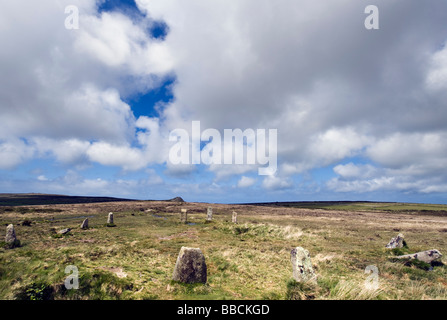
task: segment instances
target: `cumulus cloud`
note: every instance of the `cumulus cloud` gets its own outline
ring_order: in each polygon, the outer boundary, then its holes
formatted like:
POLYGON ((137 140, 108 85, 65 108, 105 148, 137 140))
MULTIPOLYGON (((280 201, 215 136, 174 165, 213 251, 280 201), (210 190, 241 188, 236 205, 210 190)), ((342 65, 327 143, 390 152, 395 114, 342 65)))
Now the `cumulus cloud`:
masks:
POLYGON ((76 38, 75 47, 79 52, 87 53, 93 59, 104 64, 109 67, 126 69, 133 74, 158 74, 162 75, 172 70, 172 64, 170 53, 161 41, 149 41, 150 36, 144 28, 144 25, 138 25, 128 17, 120 13, 116 12, 111 13, 103 12, 99 17, 94 15, 87 15, 81 19, 82 27, 79 31, 80 35, 76 38))
POLYGON ((256 182, 256 179, 244 176, 242 176, 240 180, 238 182, 237 187, 240 188, 245 188, 253 186, 256 182))
MULTIPOLYGON (((444 192, 447 179, 445 173, 447 128, 445 124, 447 91, 446 4, 435 0, 422 3, 416 0, 376 1, 381 17, 380 30, 365 30, 364 25, 366 1, 332 0, 321 2, 287 0, 195 1, 161 0, 135 0, 138 7, 146 16, 138 19, 121 12, 97 12, 99 1, 81 0, 77 2, 81 14, 79 31, 64 29, 64 8, 71 2, 51 0, 24 3, 20 0, 4 4, 0 13, 0 68, 0 169, 13 168, 31 159, 50 156, 65 164, 78 165, 93 162, 126 170, 144 170, 153 165, 162 165, 166 174, 175 177, 199 176, 194 182, 198 189, 205 180, 221 193, 220 185, 236 175, 239 187, 248 189, 255 184, 248 175, 258 169, 256 165, 212 165, 204 169, 188 165, 174 166, 168 162, 170 129, 183 128, 190 132, 191 120, 200 120, 202 128, 229 129, 278 129, 278 171, 275 176, 263 178, 262 187, 268 190, 294 190, 295 177, 319 168, 331 167, 336 177, 325 184, 332 191, 415 190, 419 192, 444 192), (127 98, 144 94, 160 85, 165 78, 174 76, 176 80, 172 86, 173 99, 158 106, 159 116, 136 118, 127 98), (165 22, 170 30, 164 39, 154 39, 146 30, 153 20, 165 22), (366 164, 357 164, 353 158, 362 159, 366 164)), ((85 185, 107 188, 106 179, 84 181, 85 185)), ((64 181, 82 186, 81 181, 64 181)))
POLYGON ((34 154, 34 148, 26 144, 23 140, 17 139, 7 140, 9 141, 0 142, 0 169, 11 169, 15 167, 25 161, 30 159, 34 154))
POLYGON ((293 183, 290 178, 279 177, 275 176, 268 176, 263 180, 262 185, 262 187, 268 190, 280 190, 289 189, 293 187, 293 183))

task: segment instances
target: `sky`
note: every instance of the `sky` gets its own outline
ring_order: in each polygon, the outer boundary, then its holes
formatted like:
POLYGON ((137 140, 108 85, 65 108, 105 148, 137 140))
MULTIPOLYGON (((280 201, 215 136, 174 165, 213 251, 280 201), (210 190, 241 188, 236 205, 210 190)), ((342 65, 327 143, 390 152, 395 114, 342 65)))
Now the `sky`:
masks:
POLYGON ((187 201, 228 203, 282 201, 353 200, 447 203, 447 2, 436 0, 419 1, 415 0, 332 0, 322 1, 300 0, 46 0, 0 0, 0 193, 41 193, 120 197, 136 199, 168 199, 179 196, 187 201), (266 153, 277 158, 277 168, 268 175, 261 175, 259 169, 265 166, 257 152, 255 164, 247 162, 223 164, 201 161, 193 163, 194 151, 202 152, 213 144, 212 156, 225 145, 224 132, 238 129, 255 131, 255 143, 244 140, 244 151, 260 150, 262 131, 276 130, 277 136, 268 135, 266 153), (170 139, 179 129, 189 134, 190 162, 177 164, 173 160, 173 149, 181 138, 170 139), (365 28, 373 13, 364 9, 372 3, 378 10, 374 18, 378 28, 365 28), (194 140, 193 122, 199 121, 202 139, 194 140), (204 132, 218 132, 223 139, 204 139, 204 132), (77 8, 78 25, 73 11, 66 8, 77 8))

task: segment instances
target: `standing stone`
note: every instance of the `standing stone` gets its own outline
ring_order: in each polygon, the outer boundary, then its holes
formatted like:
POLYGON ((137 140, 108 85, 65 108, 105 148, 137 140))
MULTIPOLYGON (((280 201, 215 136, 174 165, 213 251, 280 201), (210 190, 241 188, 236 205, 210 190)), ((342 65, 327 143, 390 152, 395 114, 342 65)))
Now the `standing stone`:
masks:
POLYGON ((181 209, 181 222, 185 224, 187 223, 187 209, 181 209))
POLYGON ((232 216, 232 221, 233 223, 237 223, 237 212, 233 211, 232 216))
POLYGON ((207 283, 207 267, 205 262, 205 258, 203 254, 199 248, 194 248, 182 247, 178 256, 174 270, 173 277, 173 281, 178 281, 184 283, 207 283))
POLYGON ((88 229, 88 218, 87 218, 82 222, 81 227, 81 229, 88 229))
POLYGON ((6 229, 6 233, 5 242, 10 245, 16 243, 17 240, 13 224, 9 224, 6 229))
POLYGON ((417 260, 422 261, 429 264, 436 261, 441 259, 442 255, 438 250, 435 249, 429 250, 412 254, 405 255, 394 257, 398 259, 411 260, 417 260))
POLYGON ((293 278, 298 282, 305 282, 309 281, 316 282, 316 276, 313 269, 309 252, 305 249, 301 247, 297 247, 291 250, 291 259, 293 270, 293 278))
POLYGON ((114 224, 114 217, 112 212, 111 211, 108 215, 107 224, 114 224))
POLYGON ((405 246, 404 235, 400 233, 396 236, 397 237, 392 238, 388 244, 385 247, 389 249, 399 248, 403 248, 405 246))
POLYGON ((207 212, 207 221, 211 221, 212 220, 213 210, 211 207, 208 207, 207 212))

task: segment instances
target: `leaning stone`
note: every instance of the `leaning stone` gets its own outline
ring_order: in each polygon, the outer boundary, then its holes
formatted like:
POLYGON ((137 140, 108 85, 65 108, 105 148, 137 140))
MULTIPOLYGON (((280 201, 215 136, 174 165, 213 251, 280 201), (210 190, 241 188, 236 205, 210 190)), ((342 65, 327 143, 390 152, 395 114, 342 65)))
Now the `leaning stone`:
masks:
POLYGON ((181 209, 181 222, 185 224, 187 223, 187 209, 181 209))
POLYGON ((441 259, 442 255, 438 250, 434 249, 430 250, 429 250, 412 254, 397 256, 396 259, 411 260, 417 260, 422 261, 429 264, 433 262, 438 261, 441 259))
POLYGON ((232 216, 232 221, 233 223, 237 223, 237 212, 233 211, 232 216))
POLYGON ((111 211, 108 215, 107 224, 114 224, 114 217, 112 212, 111 211))
POLYGON ((174 270, 173 277, 173 281, 178 281, 184 283, 207 283, 207 267, 205 262, 205 258, 203 254, 199 248, 194 248, 182 247, 178 256, 174 270))
POLYGON ((212 220, 213 210, 211 207, 208 207, 207 212, 207 221, 211 221, 212 220))
POLYGON ((81 227, 81 229, 88 229, 88 218, 87 218, 82 222, 81 227))
POLYGON ((293 270, 293 278, 298 282, 316 282, 316 276, 313 269, 309 252, 305 249, 301 247, 297 247, 291 250, 291 259, 293 270))
POLYGON ((405 245, 404 235, 400 233, 396 236, 397 237, 392 238, 388 244, 385 247, 389 249, 399 248, 403 248, 405 245))
POLYGON ((67 229, 63 229, 57 232, 58 234, 62 234, 62 235, 66 234, 72 230, 69 228, 65 228, 67 229))
POLYGON ((14 244, 17 240, 13 224, 9 224, 6 229, 6 233, 5 242, 8 244, 14 244))

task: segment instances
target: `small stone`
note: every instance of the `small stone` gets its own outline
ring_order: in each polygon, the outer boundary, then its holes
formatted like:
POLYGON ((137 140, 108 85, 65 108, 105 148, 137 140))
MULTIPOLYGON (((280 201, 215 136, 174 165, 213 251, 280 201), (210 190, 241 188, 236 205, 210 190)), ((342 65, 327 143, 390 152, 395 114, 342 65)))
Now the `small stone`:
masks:
POLYGON ((181 222, 185 224, 187 223, 187 209, 181 209, 181 222))
POLYGON ((291 250, 291 259, 293 270, 293 278, 298 282, 305 282, 309 281, 314 282, 316 281, 316 276, 313 269, 309 252, 305 249, 301 247, 297 247, 291 250))
POLYGON ((400 259, 417 260, 422 261, 429 264, 438 260, 438 261, 442 258, 442 254, 436 249, 431 249, 433 250, 429 250, 412 254, 398 256, 394 258, 400 259))
POLYGON ((81 227, 81 229, 88 229, 88 218, 87 218, 82 222, 81 227))
POLYGON ((57 232, 58 234, 62 234, 62 235, 66 234, 72 230, 69 228, 65 228, 67 229, 63 229, 57 232))
POLYGON ((207 267, 205 262, 205 258, 203 254, 199 248, 194 248, 182 247, 178 256, 174 270, 173 277, 173 281, 178 281, 184 283, 207 283, 207 267))
POLYGON ((237 212, 233 211, 232 216, 232 221, 233 223, 237 223, 237 212))
POLYGON ((14 244, 17 240, 13 224, 9 224, 6 229, 6 233, 5 242, 8 244, 14 244))
POLYGON ((111 211, 108 215, 107 224, 114 224, 114 217, 112 212, 111 211))
POLYGON ((207 221, 211 221, 212 220, 213 210, 211 207, 208 207, 207 212, 207 221))
POLYGON ((390 240, 390 241, 385 247, 389 249, 399 248, 403 248, 405 245, 404 235, 400 233, 395 237, 390 240))

